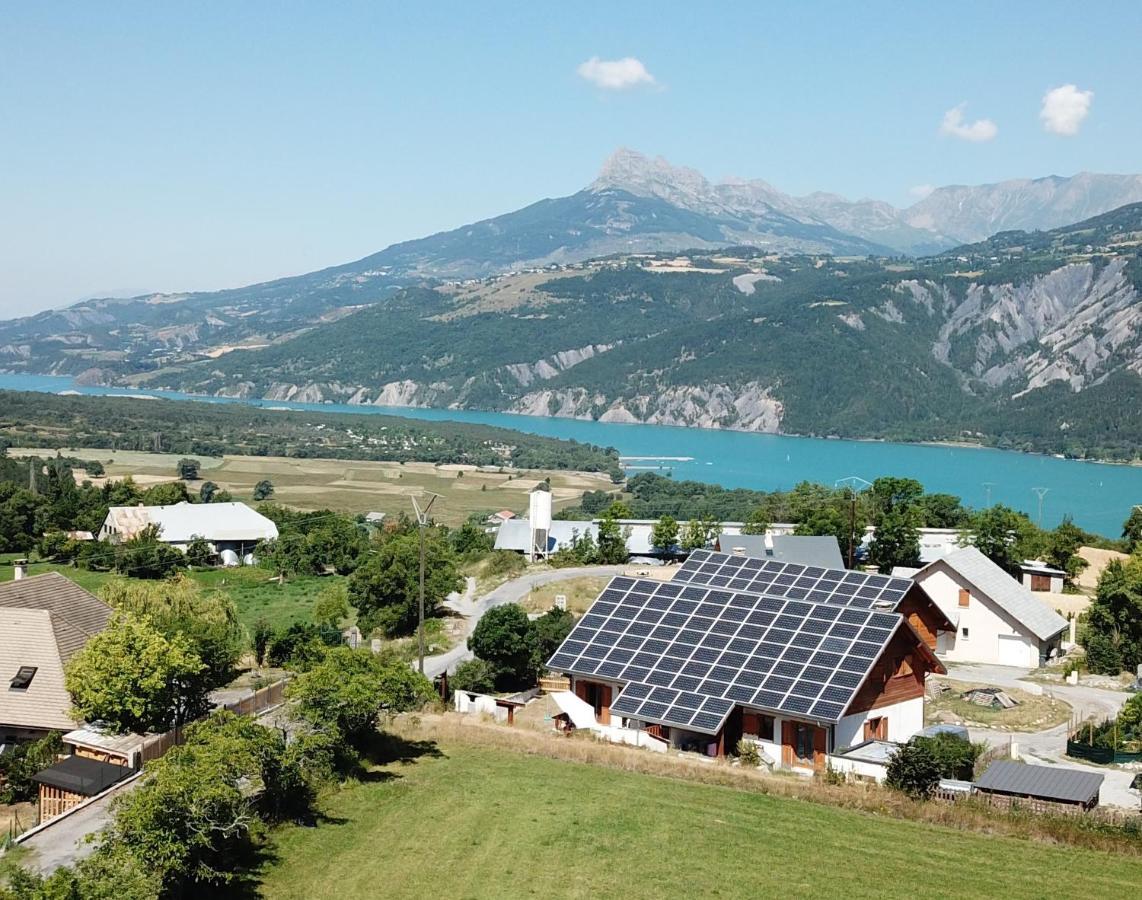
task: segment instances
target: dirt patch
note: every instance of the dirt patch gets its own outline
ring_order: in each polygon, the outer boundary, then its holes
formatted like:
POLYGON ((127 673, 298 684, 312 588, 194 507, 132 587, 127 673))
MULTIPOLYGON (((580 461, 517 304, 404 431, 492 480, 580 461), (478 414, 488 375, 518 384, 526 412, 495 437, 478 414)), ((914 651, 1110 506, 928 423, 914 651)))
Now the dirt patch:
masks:
POLYGON ((1039 696, 1030 692, 1014 688, 1003 688, 1003 692, 1018 704, 1010 709, 999 709, 979 705, 964 698, 963 694, 989 685, 932 679, 931 685, 945 686, 950 689, 935 696, 931 686, 925 706, 925 723, 950 723, 1008 731, 1041 731, 1066 722, 1071 718, 1072 710, 1068 703, 1048 696, 1039 696))

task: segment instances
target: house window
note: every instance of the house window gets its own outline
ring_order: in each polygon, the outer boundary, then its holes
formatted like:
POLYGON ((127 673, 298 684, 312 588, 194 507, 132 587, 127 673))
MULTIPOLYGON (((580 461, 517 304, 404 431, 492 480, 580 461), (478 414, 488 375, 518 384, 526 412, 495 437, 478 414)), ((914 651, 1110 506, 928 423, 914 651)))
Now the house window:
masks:
POLYGON ((963 640, 968 640, 970 636, 968 626, 961 627, 961 636, 963 640))
POLYGON ((743 735, 767 741, 775 741, 775 719, 771 716, 749 712, 743 712, 743 735))
POLYGON ((958 604, 961 607, 968 607, 970 602, 970 592, 966 589, 959 589, 958 604))
POLYGON ((867 720, 864 725, 864 740, 887 740, 888 732, 887 717, 874 717, 867 720))
POLYGON ((812 764, 814 760, 814 737, 817 729, 811 725, 796 724, 795 728, 794 741, 794 753, 799 761, 812 764))
POLYGON ((29 687, 38 669, 34 666, 20 666, 15 676, 10 679, 10 690, 23 690, 29 687))

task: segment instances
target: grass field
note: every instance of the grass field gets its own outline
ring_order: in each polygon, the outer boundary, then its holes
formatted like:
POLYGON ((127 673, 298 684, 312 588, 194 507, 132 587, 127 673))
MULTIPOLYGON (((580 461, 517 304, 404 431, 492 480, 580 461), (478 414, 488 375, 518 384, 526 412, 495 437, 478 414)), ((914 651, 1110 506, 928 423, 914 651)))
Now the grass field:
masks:
MULTIPOLYGON (((471 466, 276 457, 226 456, 220 459, 200 458, 202 480, 210 480, 232 493, 235 499, 249 501, 256 482, 268 478, 275 487, 274 501, 302 509, 328 508, 352 514, 377 511, 392 515, 402 512, 413 514, 409 496, 429 491, 440 494, 432 513, 442 524, 461 524, 472 512, 506 509, 526 513, 529 493, 542 479, 550 477, 555 507, 577 504, 584 490, 614 488, 607 475, 559 471, 514 471, 476 468, 471 466)), ((108 478, 131 476, 143 486, 174 480, 177 455, 76 448, 61 451, 66 455, 103 461, 108 478)), ((45 451, 11 448, 10 457, 45 451)), ((192 492, 197 491, 202 481, 187 483, 192 492)))
POLYGON ((605 577, 581 577, 533 588, 522 604, 529 612, 545 612, 553 608, 555 595, 561 594, 566 597, 567 609, 578 616, 584 614, 586 610, 597 598, 611 578, 605 577))
POLYGON ((739 790, 455 743, 408 742, 397 748, 400 758, 329 798, 325 821, 314 828, 294 827, 279 831, 260 887, 268 898, 450 896, 460 898, 746 896, 880 898, 894 896, 1040 898, 1050 896, 1118 897, 1135 895, 1142 873, 1140 859, 957 830, 739 790))
POLYGON ((1003 688, 1012 699, 1018 701, 1018 705, 1010 709, 995 709, 978 705, 962 698, 963 693, 974 688, 987 685, 953 681, 948 681, 951 691, 936 699, 929 697, 925 704, 925 717, 928 722, 950 722, 985 726, 1012 731, 1043 730, 1068 721, 1073 713, 1069 704, 1059 700, 1012 688, 1003 688))
MULTIPOLYGON (((283 586, 272 580, 269 572, 260 568, 245 568, 194 570, 188 572, 188 577, 209 589, 218 589, 229 593, 236 605, 240 621, 250 630, 259 619, 265 619, 276 630, 297 622, 311 620, 314 601, 321 590, 338 580, 342 580, 340 576, 297 576, 288 578, 283 586)), ((97 596, 107 582, 121 577, 113 573, 91 571, 72 566, 32 561, 29 574, 34 575, 57 571, 97 596)), ((11 562, 17 554, 5 554, 0 559, 0 581, 10 580, 14 574, 11 562)))

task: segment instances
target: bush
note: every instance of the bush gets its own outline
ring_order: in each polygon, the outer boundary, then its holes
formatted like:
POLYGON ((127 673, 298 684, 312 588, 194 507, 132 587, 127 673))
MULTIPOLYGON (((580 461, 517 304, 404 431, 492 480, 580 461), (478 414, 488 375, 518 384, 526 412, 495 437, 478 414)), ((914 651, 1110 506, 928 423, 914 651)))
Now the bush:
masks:
POLYGON ((523 608, 517 604, 506 604, 493 608, 483 615, 467 642, 470 650, 481 659, 487 661, 494 671, 497 689, 505 690, 523 688, 534 675, 534 640, 532 624, 523 608))
POLYGON ((986 745, 973 743, 952 734, 941 733, 932 737, 914 737, 913 741, 927 749, 936 761, 940 771, 940 777, 971 781, 977 759, 986 750, 986 745))
POLYGON ((62 753, 63 747, 60 732, 52 732, 44 737, 34 741, 17 744, 11 751, 0 756, 0 804, 6 804, 34 800, 38 792, 38 785, 31 780, 35 774, 55 762, 58 755, 62 753))
POLYGON ((889 787, 902 792, 915 799, 927 799, 935 789, 941 777, 940 763, 929 747, 922 743, 922 739, 913 738, 893 755, 888 765, 886 783, 889 787))
POLYGON ((739 740, 737 747, 737 755, 742 765, 755 768, 761 765, 761 756, 757 744, 753 741, 747 740, 743 738, 739 740))
POLYGON ((485 570, 488 575, 495 576, 503 576, 523 572, 526 568, 526 560, 521 554, 508 550, 498 550, 489 554, 485 570))
POLYGON ((480 693, 492 693, 495 689, 495 682, 496 672, 492 665, 483 659, 476 658, 463 661, 459 664, 450 680, 450 685, 453 691, 470 691, 480 693))

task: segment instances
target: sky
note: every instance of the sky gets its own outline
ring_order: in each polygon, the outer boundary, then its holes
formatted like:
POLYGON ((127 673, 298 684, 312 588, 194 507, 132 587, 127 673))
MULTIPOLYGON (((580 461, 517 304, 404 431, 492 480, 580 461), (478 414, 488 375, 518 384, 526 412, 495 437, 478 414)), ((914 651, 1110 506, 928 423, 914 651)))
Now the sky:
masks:
POLYGON ((1142 7, 1137 3, 791 3, 431 3, 45 3, 8 4, 0 20, 0 317, 18 316, 92 296, 232 287, 351 261, 400 241, 448 229, 583 188, 614 149, 623 146, 696 168, 711 178, 758 177, 794 195, 823 190, 907 206, 932 186, 1091 171, 1142 173, 1142 134, 1136 60, 1142 37, 1142 7))

